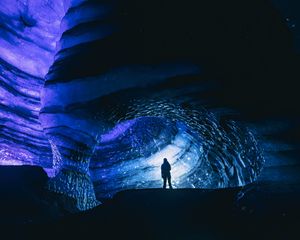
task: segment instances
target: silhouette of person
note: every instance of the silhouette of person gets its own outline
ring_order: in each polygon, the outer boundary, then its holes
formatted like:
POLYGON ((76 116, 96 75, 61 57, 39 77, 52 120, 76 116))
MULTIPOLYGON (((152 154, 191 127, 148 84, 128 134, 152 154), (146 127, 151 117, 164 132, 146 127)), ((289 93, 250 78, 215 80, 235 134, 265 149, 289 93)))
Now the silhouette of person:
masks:
POLYGON ((172 189, 171 179, 171 175, 170 170, 171 172, 171 166, 168 161, 167 158, 164 158, 163 161, 164 161, 162 165, 161 166, 161 174, 164 182, 163 185, 164 190, 166 187, 166 182, 168 181, 169 188, 172 189))

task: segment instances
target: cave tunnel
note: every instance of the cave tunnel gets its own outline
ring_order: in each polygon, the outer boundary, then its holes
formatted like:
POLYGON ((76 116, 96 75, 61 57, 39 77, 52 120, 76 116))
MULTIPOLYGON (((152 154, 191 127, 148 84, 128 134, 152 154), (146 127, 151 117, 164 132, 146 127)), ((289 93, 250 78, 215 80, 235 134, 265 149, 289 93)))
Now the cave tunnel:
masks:
POLYGON ((20 167, 24 165, 41 167, 47 174, 46 190, 72 198, 79 211, 91 209, 123 190, 136 189, 161 188, 160 166, 164 157, 168 158, 172 168, 172 180, 175 189, 216 189, 241 188, 255 184, 280 184, 277 191, 299 184, 299 112, 296 80, 299 75, 296 67, 299 63, 299 54, 295 51, 293 33, 272 1, 223 1, 219 0, 207 1, 147 0, 143 1, 69 0, 59 1, 31 0, 23 1, 2 0, 0 7, 0 138, 0 165, 20 167))

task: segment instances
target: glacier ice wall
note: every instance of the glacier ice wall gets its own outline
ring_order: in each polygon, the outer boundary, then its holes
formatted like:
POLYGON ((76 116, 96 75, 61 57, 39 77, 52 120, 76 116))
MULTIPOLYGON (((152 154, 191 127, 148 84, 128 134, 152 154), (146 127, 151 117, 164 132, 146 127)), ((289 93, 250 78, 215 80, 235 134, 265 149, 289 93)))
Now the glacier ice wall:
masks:
POLYGON ((53 62, 56 51, 56 43, 60 37, 61 33, 60 24, 66 9, 67 1, 28 0, 24 1, 14 0, 2 0, 0 7, 0 18, 1 22, 0 29, 0 80, 1 84, 0 89, 0 99, 1 103, 0 118, 1 125, 0 160, 0 164, 11 165, 31 164, 46 167, 52 167, 52 157, 48 142, 44 135, 39 119, 40 103, 40 93, 44 83, 44 78, 53 62))

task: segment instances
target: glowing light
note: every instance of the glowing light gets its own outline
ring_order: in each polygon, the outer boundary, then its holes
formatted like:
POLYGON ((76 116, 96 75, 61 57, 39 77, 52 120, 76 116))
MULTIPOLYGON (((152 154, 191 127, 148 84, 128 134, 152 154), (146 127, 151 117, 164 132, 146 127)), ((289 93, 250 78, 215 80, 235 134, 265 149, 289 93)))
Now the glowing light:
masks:
POLYGON ((186 112, 175 105, 153 103, 134 107, 139 110, 138 114, 155 114, 154 110, 159 106, 158 117, 139 117, 127 122, 120 123, 111 131, 102 137, 103 141, 96 150, 96 155, 91 162, 91 177, 97 187, 96 192, 102 197, 111 197, 114 193, 125 189, 144 188, 162 188, 161 171, 160 167, 165 157, 171 164, 172 183, 174 188, 221 188, 233 186, 241 186, 254 180, 259 173, 264 160, 257 146, 256 141, 251 132, 232 122, 228 122, 226 127, 231 130, 233 137, 223 130, 214 115, 203 111, 186 112), (169 119, 162 117, 166 108, 169 119), (178 122, 172 119, 181 119, 178 122))
MULTIPOLYGON (((191 172, 193 168, 195 168, 198 162, 200 157, 200 151, 191 152, 187 155, 183 156, 186 149, 190 147, 190 142, 184 133, 179 133, 175 138, 172 143, 150 157, 144 160, 146 162, 151 166, 154 167, 152 175, 153 180, 161 180, 160 167, 163 161, 163 158, 167 158, 171 165, 172 171, 171 170, 172 177, 172 181, 179 183, 180 178, 186 174, 191 172)), ((176 189, 176 184, 174 186, 176 189)), ((151 178, 151 175, 148 177, 151 178)))

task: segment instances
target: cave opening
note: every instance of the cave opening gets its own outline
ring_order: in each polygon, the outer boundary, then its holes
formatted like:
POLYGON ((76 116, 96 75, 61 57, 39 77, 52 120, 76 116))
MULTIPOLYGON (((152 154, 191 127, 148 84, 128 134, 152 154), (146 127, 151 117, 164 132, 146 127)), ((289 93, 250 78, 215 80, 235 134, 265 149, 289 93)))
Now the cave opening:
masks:
MULTIPOLYGON (((254 181, 259 174, 263 165, 264 159, 255 138, 251 138, 251 131, 241 128, 233 135, 226 132, 220 125, 216 125, 216 120, 213 115, 209 115, 211 119, 202 122, 200 115, 198 129, 191 128, 191 124, 179 120, 162 117, 144 116, 118 123, 115 127, 101 136, 100 143, 96 148, 90 164, 90 172, 97 197, 102 198, 110 198, 117 192, 128 189, 162 188, 162 182, 160 168, 163 158, 167 158, 171 165, 172 183, 175 188, 195 188, 212 189, 242 186, 254 181)), ((229 123, 237 128, 237 123, 229 123)), ((186 120, 192 117, 186 115, 186 120)), ((205 114, 201 113, 204 119, 205 114)))

